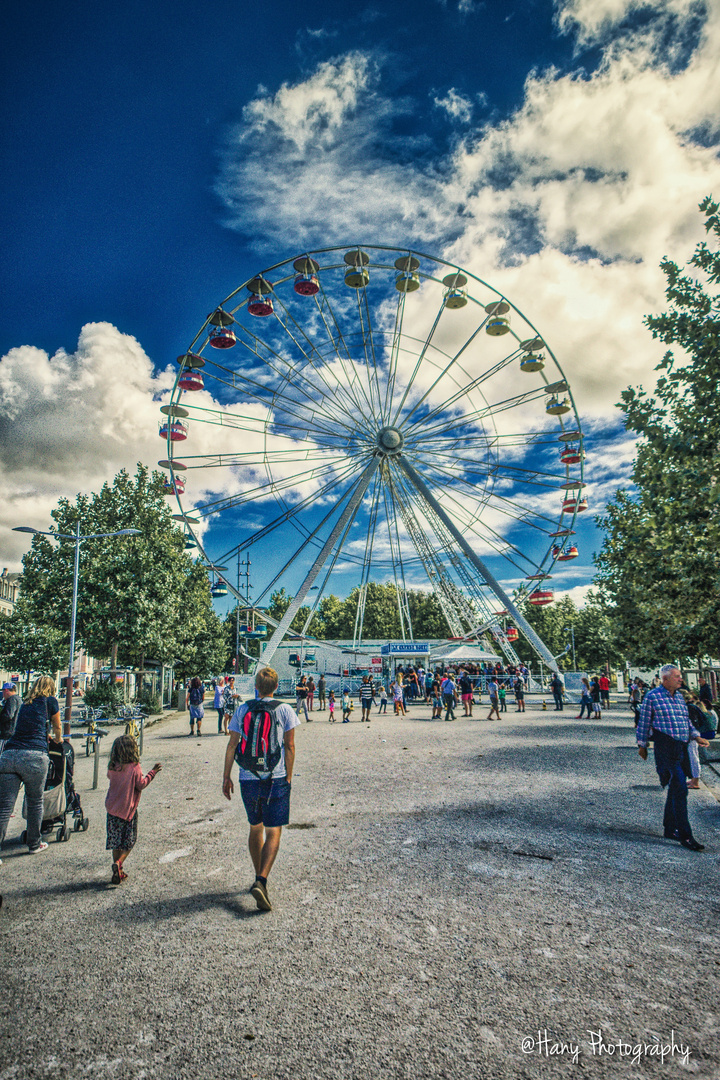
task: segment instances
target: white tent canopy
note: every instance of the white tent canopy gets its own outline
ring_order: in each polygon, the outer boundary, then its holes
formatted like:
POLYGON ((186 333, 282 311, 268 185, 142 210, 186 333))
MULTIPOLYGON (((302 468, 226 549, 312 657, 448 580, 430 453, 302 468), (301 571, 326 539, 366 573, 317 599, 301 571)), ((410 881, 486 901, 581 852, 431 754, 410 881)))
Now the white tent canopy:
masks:
POLYGON ((429 658, 430 662, 436 661, 484 663, 489 662, 495 663, 501 660, 500 656, 487 652, 480 648, 469 644, 465 645, 462 644, 437 653, 432 653, 429 658))

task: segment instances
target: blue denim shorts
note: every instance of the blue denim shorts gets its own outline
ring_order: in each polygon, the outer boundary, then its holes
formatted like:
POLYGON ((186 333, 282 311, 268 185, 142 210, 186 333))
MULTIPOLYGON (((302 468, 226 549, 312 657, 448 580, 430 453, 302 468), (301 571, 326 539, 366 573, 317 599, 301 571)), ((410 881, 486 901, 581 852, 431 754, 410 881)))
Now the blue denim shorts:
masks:
POLYGON ((285 778, 261 780, 240 780, 241 794, 250 826, 261 824, 268 828, 286 826, 289 821, 291 785, 285 778))

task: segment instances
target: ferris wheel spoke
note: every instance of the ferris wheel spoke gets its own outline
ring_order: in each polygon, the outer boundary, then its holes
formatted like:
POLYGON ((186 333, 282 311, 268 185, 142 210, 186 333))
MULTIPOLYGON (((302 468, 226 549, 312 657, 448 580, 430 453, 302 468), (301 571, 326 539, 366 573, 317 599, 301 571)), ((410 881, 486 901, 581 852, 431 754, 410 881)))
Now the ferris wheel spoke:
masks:
POLYGON ((494 463, 485 465, 477 460, 477 456, 470 455, 466 457, 460 452, 438 451, 430 448, 424 453, 415 453, 414 458, 423 461, 429 468, 435 464, 446 469, 451 465, 462 467, 462 473, 448 471, 447 475, 456 475, 459 479, 476 476, 479 480, 503 480, 559 491, 565 474, 549 473, 544 471, 494 463))
MULTIPOLYGON (((492 404, 487 403, 480 408, 464 414, 456 414, 439 423, 426 429, 422 427, 422 433, 426 439, 441 434, 446 434, 473 423, 478 423, 487 418, 516 407, 541 399, 546 392, 544 388, 534 388, 492 404)), ((411 431, 417 426, 413 424, 411 431)))
MULTIPOLYGON (((496 490, 488 490, 487 495, 487 504, 492 500, 498 504, 495 508, 500 512, 517 517, 517 520, 526 520, 532 525, 530 518, 534 517, 549 524, 554 527, 556 521, 550 518, 526 504, 521 508, 517 508, 516 502, 511 497, 500 495, 496 490), (515 513, 510 513, 510 508, 514 509, 515 513)), ((446 477, 452 483, 442 485, 444 491, 460 487, 470 496, 475 490, 472 484, 445 470, 437 469, 438 475, 446 477)), ((536 526, 541 531, 546 531, 540 526, 536 526)))
POLYGON ((417 422, 422 428, 434 418, 453 406, 456 402, 468 397, 471 392, 498 374, 516 359, 518 350, 515 351, 496 363, 493 367, 489 368, 479 376, 457 390, 441 404, 423 416, 422 420, 417 422))
POLYGON ((466 340, 459 350, 453 356, 431 385, 413 406, 403 419, 403 424, 406 425, 410 419, 438 386, 485 327, 489 317, 490 316, 486 316, 466 340))
MULTIPOLYGON (((238 342, 254 355, 286 385, 293 385, 312 405, 317 401, 318 389, 316 385, 305 373, 303 368, 290 362, 286 357, 243 327, 246 337, 238 337, 238 342), (265 355, 260 347, 264 347, 265 355)), ((326 363, 321 371, 311 365, 313 371, 325 387, 341 411, 346 411, 342 386, 335 379, 335 386, 328 382, 325 372, 331 370, 326 363)))
POLYGON ((392 471, 387 469, 387 485, 383 491, 392 568, 401 627, 402 641, 407 640, 406 633, 412 639, 412 625, 407 596, 407 588, 398 525, 399 514, 394 492, 394 487, 392 471), (388 504, 388 494, 392 508, 391 514, 388 504))
POLYGON ((281 305, 288 321, 284 324, 275 311, 276 317, 303 356, 316 377, 321 380, 331 394, 336 395, 341 386, 336 378, 334 387, 329 383, 325 373, 330 370, 325 360, 309 338, 303 329, 289 312, 283 303, 281 305), (308 344, 310 348, 310 354, 305 350, 290 329, 288 324, 290 320, 308 344), (315 364, 314 355, 320 362, 320 368, 315 364))
POLYGON ((270 480, 240 493, 197 505, 194 510, 200 517, 205 517, 222 509, 224 510, 254 502, 268 495, 294 489, 299 486, 327 476, 327 468, 322 466, 314 466, 309 469, 278 480, 270 480))
POLYGON ((361 577, 353 636, 353 649, 362 640, 365 606, 370 569, 372 562, 373 549, 377 522, 381 486, 379 472, 375 472, 374 485, 369 516, 369 525, 366 538, 361 577))
MULTIPOLYGON (((269 409, 273 409, 279 400, 285 409, 291 405, 300 409, 310 409, 311 418, 317 415, 332 426, 341 427, 352 433, 353 425, 339 418, 344 413, 336 395, 322 395, 311 397, 306 394, 299 395, 300 401, 286 396, 283 392, 251 379, 242 373, 228 368, 223 368, 233 379, 225 379, 208 372, 209 377, 223 385, 241 392, 269 409)), ((283 374, 281 383, 286 387, 292 385, 283 374)))
MULTIPOLYGON (((393 426, 397 424, 408 396, 425 359, 428 350, 431 344, 436 330, 445 309, 444 304, 441 304, 429 332, 424 341, 418 356, 413 372, 408 380, 400 402, 396 410, 391 423, 393 426)), ((407 416, 404 421, 407 422, 407 416)))
POLYGON ((361 412, 363 408, 361 400, 356 394, 357 389, 362 389, 357 371, 357 365, 352 361, 351 353, 326 292, 321 284, 320 292, 315 296, 316 306, 333 350, 335 358, 342 369, 346 388, 354 403, 355 409, 361 412), (336 338, 329 323, 328 318, 335 328, 336 338), (346 366, 346 360, 349 365, 349 370, 346 366))

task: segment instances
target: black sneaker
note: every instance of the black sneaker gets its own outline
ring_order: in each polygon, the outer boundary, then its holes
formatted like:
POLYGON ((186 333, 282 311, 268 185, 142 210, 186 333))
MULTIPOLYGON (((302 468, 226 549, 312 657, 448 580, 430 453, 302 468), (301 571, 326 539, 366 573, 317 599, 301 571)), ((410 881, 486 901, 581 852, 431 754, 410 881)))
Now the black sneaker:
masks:
POLYGON ((256 901, 257 909, 265 911, 272 911, 272 906, 268 894, 266 886, 258 880, 256 880, 250 891, 256 901))
POLYGON ((681 845, 687 849, 692 851, 699 852, 705 850, 705 845, 698 842, 694 838, 690 837, 691 838, 685 838, 680 840, 681 845))

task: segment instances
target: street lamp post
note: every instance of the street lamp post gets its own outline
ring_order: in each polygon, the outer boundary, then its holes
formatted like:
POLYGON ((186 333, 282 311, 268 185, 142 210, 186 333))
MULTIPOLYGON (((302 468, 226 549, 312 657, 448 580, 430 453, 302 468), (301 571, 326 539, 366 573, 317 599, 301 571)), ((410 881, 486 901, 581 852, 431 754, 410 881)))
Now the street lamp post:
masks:
POLYGON ((569 626, 571 627, 564 628, 564 632, 569 632, 571 635, 572 650, 573 664, 573 670, 577 672, 576 658, 575 647, 574 626, 569 626))
POLYGON ((80 535, 80 522, 78 518, 75 534, 61 534, 56 532, 39 530, 31 527, 15 527, 13 531, 49 536, 59 539, 69 539, 75 543, 74 563, 69 666, 66 687, 65 712, 63 726, 63 739, 70 739, 73 680, 73 667, 75 647, 77 605, 79 573, 79 561, 80 545, 84 540, 120 536, 139 535, 141 530, 133 529, 125 529, 109 533, 80 535))

